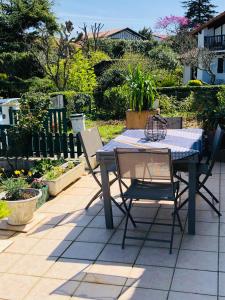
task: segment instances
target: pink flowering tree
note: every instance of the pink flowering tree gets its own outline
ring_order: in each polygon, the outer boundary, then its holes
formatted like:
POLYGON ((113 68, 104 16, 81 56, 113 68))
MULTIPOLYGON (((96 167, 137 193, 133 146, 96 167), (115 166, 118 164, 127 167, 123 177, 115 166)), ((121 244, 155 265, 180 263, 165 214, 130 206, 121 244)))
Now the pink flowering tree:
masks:
POLYGON ((181 16, 177 16, 171 15, 170 16, 166 16, 162 18, 159 19, 155 26, 157 29, 166 31, 169 34, 177 34, 179 31, 188 26, 189 22, 189 19, 185 17, 181 16))

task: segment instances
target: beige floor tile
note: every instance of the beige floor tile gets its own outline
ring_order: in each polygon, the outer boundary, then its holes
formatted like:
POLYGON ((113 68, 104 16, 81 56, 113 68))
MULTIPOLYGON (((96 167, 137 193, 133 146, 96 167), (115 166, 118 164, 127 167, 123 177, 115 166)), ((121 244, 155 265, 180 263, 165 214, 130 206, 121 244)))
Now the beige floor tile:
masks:
POLYGON ((66 251, 62 256, 65 258, 85 259, 91 260, 95 260, 103 248, 105 244, 97 243, 78 242, 74 242, 66 251))
MULTIPOLYGON (((196 234, 199 235, 203 235, 218 236, 219 232, 219 223, 215 223, 201 222, 196 222, 196 234)), ((185 229, 186 233, 188 232, 188 224, 185 229)))
POLYGON ((138 287, 139 288, 147 288, 165 290, 169 290, 173 274, 173 268, 154 267, 144 266, 140 266, 136 265, 136 266, 132 268, 131 272, 128 277, 128 279, 126 283, 126 286, 138 287))
POLYGON ((5 252, 0 254, 0 272, 7 272, 8 269, 13 265, 20 259, 22 258, 22 256, 21 254, 7 253, 5 252))
MULTIPOLYGON (((117 229, 110 240, 109 241, 110 245, 111 244, 121 245, 122 243, 123 236, 124 230, 121 230, 117 229)), ((144 238, 146 234, 146 231, 141 230, 137 229, 135 230, 128 230, 127 232, 127 236, 142 238, 144 238)), ((131 239, 126 239, 126 245, 130 245, 139 246, 143 244, 143 240, 131 239)))
POLYGON ((203 294, 212 295, 216 295, 217 293, 217 272, 200 271, 183 269, 176 269, 175 272, 173 279, 171 290, 174 291, 186 292, 203 294))
POLYGON ((13 240, 7 238, 6 240, 5 238, 3 239, 2 240, 0 236, 0 253, 1 253, 7 249, 13 242, 13 240))
POLYGON ((72 241, 77 238, 77 237, 83 229, 83 227, 75 227, 63 225, 59 225, 47 231, 49 232, 43 237, 46 239, 61 240, 65 240, 72 241))
POLYGON ((20 300, 24 299, 25 296, 31 289, 39 279, 38 277, 27 276, 11 274, 5 274, 1 276, 0 285, 0 298, 8 299, 13 300, 20 300))
MULTIPOLYGON (((105 216, 96 216, 88 225, 88 227, 100 228, 104 228, 106 227, 105 222, 105 216)), ((122 217, 113 217, 113 221, 115 229, 118 225, 119 225, 122 220, 122 217)))
POLYGON ((79 297, 95 299, 106 299, 110 300, 117 299, 122 289, 122 286, 117 286, 102 284, 93 283, 89 283, 83 282, 78 288, 74 294, 74 296, 79 297))
POLYGON ((20 274, 25 275, 37 276, 41 276, 48 271, 48 270, 54 263, 54 258, 50 258, 43 256, 29 255, 25 255, 14 264, 8 271, 8 273, 20 274))
POLYGON ((70 244, 72 242, 67 241, 53 240, 41 239, 29 252, 29 254, 39 255, 48 256, 60 256, 70 244))
POLYGON ((24 238, 16 237, 12 245, 6 249, 6 252, 14 253, 18 253, 25 254, 29 252, 35 245, 36 244, 37 244, 39 240, 37 239, 32 238, 28 238, 22 237, 24 238))
POLYGON ((87 226, 91 221, 94 217, 95 216, 91 216, 83 214, 83 211, 79 211, 69 215, 60 223, 60 225, 64 225, 79 226, 87 226))
POLYGON ((225 296, 225 273, 221 273, 220 271, 219 276, 219 296, 225 296))
POLYGON ((216 252, 196 251, 182 250, 179 253, 177 264, 177 267, 180 268, 192 269, 201 270, 217 271, 218 267, 218 253, 216 252))
MULTIPOLYGON (((224 272, 225 272, 225 253, 220 253, 219 256, 219 271, 224 272)), ((224 283, 225 285, 225 282, 224 283)))
POLYGON ((167 292, 163 291, 156 290, 150 289, 146 289, 130 287, 131 288, 124 288, 124 289, 121 295, 118 299, 121 300, 148 300, 152 299, 156 300, 166 300, 167 298, 167 292))
POLYGON ((181 249, 190 250, 212 251, 217 251, 218 249, 218 237, 212 236, 191 235, 186 234, 183 238, 181 246, 181 249))
POLYGON ((62 213, 58 214, 50 213, 45 213, 45 217, 46 216, 44 221, 43 224, 48 225, 56 225, 62 221, 62 220, 68 216, 68 214, 62 213))
POLYGON ((134 263, 140 249, 140 247, 136 246, 131 246, 127 245, 124 250, 121 247, 121 245, 118 245, 108 244, 104 249, 98 258, 99 261, 127 263, 134 263))
POLYGON ((123 286, 128 278, 131 271, 131 265, 124 265, 121 263, 114 263, 98 262, 93 265, 90 266, 87 270, 87 272, 83 281, 101 284, 121 285, 123 286))
POLYGON ((47 234, 51 228, 53 228, 54 225, 49 225, 41 224, 43 225, 39 225, 38 227, 31 231, 26 234, 29 238, 30 237, 38 239, 43 238, 46 234, 47 236, 47 234))
POLYGON ((52 265, 52 266, 44 276, 45 277, 60 279, 81 281, 84 277, 88 268, 92 263, 91 261, 83 260, 67 259, 61 258, 52 265))
MULTIPOLYGON (((160 233, 150 232, 148 236, 149 239, 153 239, 168 240, 166 241, 170 240, 171 236, 171 233, 166 233, 162 232, 160 233)), ((159 241, 145 241, 145 246, 154 247, 160 247, 169 249, 170 243, 167 243, 159 241)), ((178 249, 180 247, 181 237, 182 237, 181 234, 175 234, 174 236, 173 243, 173 247, 174 249, 178 249)))
POLYGON ((30 292, 25 298, 24 300, 39 300, 54 299, 65 300, 69 299, 76 289, 78 287, 79 283, 75 281, 66 281, 57 279, 43 278, 37 284, 30 292))
POLYGON ((174 248, 172 254, 169 253, 169 249, 163 248, 143 247, 139 255, 136 263, 140 265, 150 265, 155 266, 170 267, 174 267, 176 261, 178 251, 175 249, 174 248))
POLYGON ((112 235, 114 231, 115 230, 109 230, 101 228, 85 228, 83 232, 81 233, 77 239, 77 241, 91 242, 104 243, 105 243, 109 240, 112 235))
POLYGON ((188 293, 175 292, 171 292, 170 291, 168 300, 199 300, 217 300, 217 298, 216 296, 212 296, 196 294, 188 293))
POLYGON ((196 213, 196 220, 199 222, 214 222, 218 223, 220 219, 216 213, 211 209, 210 211, 197 210, 196 213))

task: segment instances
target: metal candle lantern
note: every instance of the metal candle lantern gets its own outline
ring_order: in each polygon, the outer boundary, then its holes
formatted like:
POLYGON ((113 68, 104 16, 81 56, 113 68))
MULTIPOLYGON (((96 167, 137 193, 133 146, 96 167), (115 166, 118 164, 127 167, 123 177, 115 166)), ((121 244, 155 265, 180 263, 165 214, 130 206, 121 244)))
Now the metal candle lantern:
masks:
POLYGON ((165 139, 167 132, 167 121, 162 117, 158 114, 157 115, 151 116, 148 117, 144 133, 147 140, 149 140, 153 142, 158 141, 165 139))

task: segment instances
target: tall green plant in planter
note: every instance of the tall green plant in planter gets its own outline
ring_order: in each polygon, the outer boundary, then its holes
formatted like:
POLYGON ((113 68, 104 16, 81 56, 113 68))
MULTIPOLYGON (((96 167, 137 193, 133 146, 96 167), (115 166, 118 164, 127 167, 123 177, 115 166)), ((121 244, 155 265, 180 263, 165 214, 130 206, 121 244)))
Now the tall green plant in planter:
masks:
POLYGON ((127 111, 126 116, 127 128, 138 128, 136 129, 144 128, 147 120, 148 115, 153 114, 157 112, 154 108, 155 100, 157 93, 156 87, 154 81, 149 73, 145 73, 139 64, 135 69, 129 68, 129 74, 126 78, 128 88, 128 92, 130 99, 130 111, 127 111))

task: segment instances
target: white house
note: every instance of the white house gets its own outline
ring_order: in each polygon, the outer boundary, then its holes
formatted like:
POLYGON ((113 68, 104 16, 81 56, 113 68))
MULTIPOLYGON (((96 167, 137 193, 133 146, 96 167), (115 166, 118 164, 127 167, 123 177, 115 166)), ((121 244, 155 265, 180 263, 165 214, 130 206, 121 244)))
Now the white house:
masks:
MULTIPOLYGON (((215 57, 212 62, 211 68, 216 77, 215 84, 220 84, 225 83, 225 12, 223 12, 206 23, 200 26, 191 33, 197 35, 198 41, 198 48, 206 48, 215 53, 215 57)), ((184 76, 183 80, 185 84, 191 79, 193 79, 193 71, 190 66, 186 65, 184 68, 184 76)), ((201 80, 205 82, 210 83, 210 76, 206 71, 198 69, 197 72, 197 79, 201 80)))

